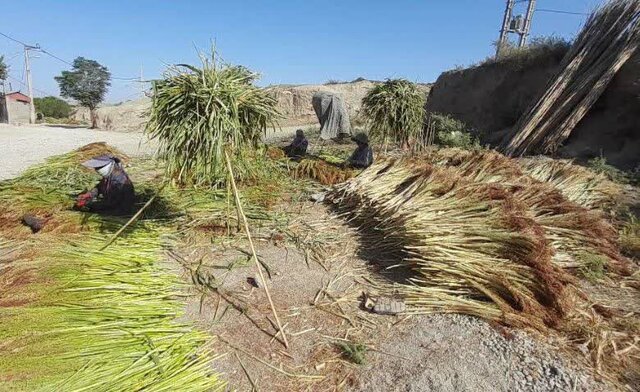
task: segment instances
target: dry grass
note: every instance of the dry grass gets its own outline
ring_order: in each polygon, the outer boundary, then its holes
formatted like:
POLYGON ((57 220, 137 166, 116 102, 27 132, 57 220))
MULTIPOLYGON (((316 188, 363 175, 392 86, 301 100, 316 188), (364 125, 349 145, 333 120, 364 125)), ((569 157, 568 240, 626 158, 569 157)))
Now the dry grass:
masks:
POLYGON ((319 159, 304 159, 293 169, 294 178, 310 178, 324 185, 333 185, 341 183, 356 175, 357 171, 349 168, 342 168, 319 159))
MULTIPOLYGON (((357 177, 337 187, 329 196, 337 208, 363 232, 363 244, 382 264, 407 268, 411 271, 410 279, 397 281, 386 289, 402 293, 414 312, 452 312, 469 314, 510 325, 532 327, 543 330, 550 327, 581 338, 582 342, 591 341, 589 337, 595 331, 606 327, 609 333, 600 337, 606 343, 590 344, 590 354, 596 365, 617 375, 616 366, 625 361, 637 362, 637 347, 633 345, 634 339, 640 339, 634 329, 622 330, 618 318, 597 322, 585 317, 583 309, 590 307, 588 296, 575 285, 580 278, 619 280, 637 270, 620 252, 617 242, 617 232, 601 211, 586 208, 569 200, 549 182, 542 182, 527 175, 515 161, 492 151, 470 151, 447 149, 408 159, 380 161, 357 177), (607 355, 601 344, 618 347, 617 358, 604 365, 599 365, 607 355), (574 320, 582 320, 581 331, 576 331, 574 320)), ((583 195, 590 190, 573 177, 572 189, 583 189, 576 200, 593 200, 583 195)))

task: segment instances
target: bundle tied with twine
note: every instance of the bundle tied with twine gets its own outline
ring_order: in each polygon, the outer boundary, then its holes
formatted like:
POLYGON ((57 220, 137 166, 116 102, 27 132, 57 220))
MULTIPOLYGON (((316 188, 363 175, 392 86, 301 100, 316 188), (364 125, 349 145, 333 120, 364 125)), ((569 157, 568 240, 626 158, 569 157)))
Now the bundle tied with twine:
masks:
POLYGON ((586 114, 603 92, 618 71, 637 49, 640 42, 640 0, 611 0, 592 14, 560 65, 560 71, 551 79, 544 93, 521 117, 513 129, 505 138, 500 147, 501 151, 510 156, 518 156, 530 153, 553 153, 569 136, 577 124, 586 114))

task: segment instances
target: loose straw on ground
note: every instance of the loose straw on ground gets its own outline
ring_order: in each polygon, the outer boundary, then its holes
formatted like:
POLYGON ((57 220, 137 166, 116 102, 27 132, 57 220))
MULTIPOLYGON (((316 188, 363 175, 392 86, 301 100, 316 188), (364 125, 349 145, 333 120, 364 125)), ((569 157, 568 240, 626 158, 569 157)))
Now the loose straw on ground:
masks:
POLYGON ((230 160, 227 151, 225 151, 225 158, 232 189, 236 203, 238 214, 242 219, 244 227, 248 240, 254 261, 264 288, 268 300, 278 328, 284 344, 287 349, 289 348, 288 342, 283 328, 271 297, 267 282, 262 271, 261 264, 256 253, 250 232, 248 222, 243 210, 236 185, 230 160))

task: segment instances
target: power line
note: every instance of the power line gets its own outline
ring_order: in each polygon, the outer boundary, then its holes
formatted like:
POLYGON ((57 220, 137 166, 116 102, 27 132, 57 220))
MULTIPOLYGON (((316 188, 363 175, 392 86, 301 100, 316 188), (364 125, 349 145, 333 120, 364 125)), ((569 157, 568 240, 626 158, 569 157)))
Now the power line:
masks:
MULTIPOLYGON (((23 81, 20 80, 16 78, 11 75, 7 75, 8 78, 12 80, 21 84, 22 86, 27 87, 27 84, 23 81)), ((55 96, 55 94, 52 94, 48 92, 35 88, 32 89, 38 92, 47 96, 55 96)))
POLYGON ((534 11, 538 12, 542 12, 557 13, 561 14, 580 15, 590 15, 589 13, 575 12, 559 10, 547 9, 537 9, 534 11))
POLYGON ((0 31, 0 35, 1 35, 7 38, 24 46, 32 46, 30 45, 29 45, 8 35, 1 32, 0 31))
MULTIPOLYGON (((73 63, 70 62, 36 45, 35 47, 41 52, 63 63, 73 67, 73 63)), ((1 35, 8 39, 25 46, 34 47, 27 44, 4 33, 0 32, 0 36, 1 35)), ((111 79, 129 81, 136 81, 140 79, 136 77, 121 77, 111 76, 111 79)))

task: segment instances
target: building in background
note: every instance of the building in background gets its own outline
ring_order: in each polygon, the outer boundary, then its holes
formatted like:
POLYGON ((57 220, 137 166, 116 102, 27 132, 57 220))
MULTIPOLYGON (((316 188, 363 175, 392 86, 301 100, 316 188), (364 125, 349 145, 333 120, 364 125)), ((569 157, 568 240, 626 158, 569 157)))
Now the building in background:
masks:
POLYGON ((14 92, 10 92, 0 96, 0 123, 9 123, 13 124, 24 123, 28 124, 30 121, 30 98, 26 95, 18 91, 14 92))

